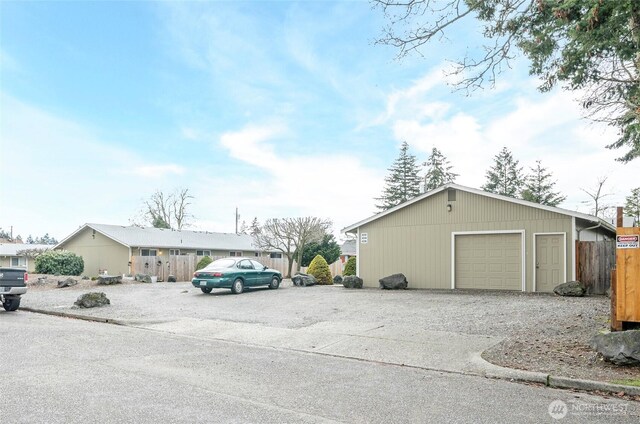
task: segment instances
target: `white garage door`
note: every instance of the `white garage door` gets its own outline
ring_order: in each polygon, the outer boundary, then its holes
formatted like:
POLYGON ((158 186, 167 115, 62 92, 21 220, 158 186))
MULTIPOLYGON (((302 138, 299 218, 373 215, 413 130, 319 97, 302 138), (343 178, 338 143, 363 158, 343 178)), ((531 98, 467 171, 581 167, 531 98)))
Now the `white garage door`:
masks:
POLYGON ((521 234, 489 234, 455 235, 455 287, 465 289, 521 290, 522 290, 522 265, 521 234))

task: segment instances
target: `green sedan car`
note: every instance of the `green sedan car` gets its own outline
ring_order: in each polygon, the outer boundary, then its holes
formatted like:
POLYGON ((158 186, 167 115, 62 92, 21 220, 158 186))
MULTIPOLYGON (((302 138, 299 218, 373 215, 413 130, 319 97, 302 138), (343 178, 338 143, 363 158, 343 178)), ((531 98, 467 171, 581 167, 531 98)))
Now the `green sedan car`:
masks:
POLYGON ((277 289, 282 279, 282 274, 278 271, 267 267, 255 260, 247 258, 237 257, 239 258, 229 258, 219 259, 213 262, 204 268, 195 272, 192 281, 193 286, 199 288, 205 293, 210 293, 213 288, 230 288, 233 294, 239 294, 243 292, 245 287, 267 286, 272 289, 277 289))

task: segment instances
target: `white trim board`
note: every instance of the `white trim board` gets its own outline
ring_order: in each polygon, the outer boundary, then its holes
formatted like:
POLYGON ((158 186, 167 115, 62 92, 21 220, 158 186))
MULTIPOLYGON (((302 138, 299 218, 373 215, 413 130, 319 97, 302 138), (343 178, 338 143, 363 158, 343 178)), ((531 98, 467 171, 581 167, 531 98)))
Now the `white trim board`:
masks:
POLYGON ((525 229, 519 230, 500 230, 478 231, 471 231, 451 232, 451 289, 455 289, 455 237, 458 235, 470 235, 493 234, 520 234, 521 238, 521 291, 526 292, 526 254, 525 233, 525 229))
POLYGON ((567 237, 566 232, 543 232, 541 233, 533 233, 532 240, 532 244, 533 248, 532 255, 533 279, 532 283, 533 291, 537 293, 537 284, 536 275, 537 269, 536 262, 537 258, 536 255, 537 249, 536 240, 536 236, 543 235, 563 235, 563 250, 564 272, 563 270, 564 279, 566 279, 567 273, 567 237))
POLYGON ((359 249, 360 241, 360 230, 361 229, 357 228, 356 237, 356 276, 361 278, 360 273, 360 247, 359 249))

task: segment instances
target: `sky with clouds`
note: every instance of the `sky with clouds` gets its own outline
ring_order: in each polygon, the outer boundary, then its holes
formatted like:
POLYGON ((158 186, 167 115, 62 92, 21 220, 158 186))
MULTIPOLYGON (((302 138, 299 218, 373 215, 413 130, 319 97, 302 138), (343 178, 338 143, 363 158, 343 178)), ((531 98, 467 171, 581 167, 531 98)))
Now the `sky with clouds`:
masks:
POLYGON ((334 2, 4 2, 0 6, 0 227, 23 236, 49 234, 61 240, 86 222, 126 225, 138 216, 144 199, 157 190, 189 189, 193 196, 193 229, 234 232, 236 206, 243 220, 312 215, 333 219, 335 232, 374 213, 387 170, 397 155, 401 142, 406 140, 421 163, 435 146, 447 156, 459 176, 457 183, 478 188, 485 182, 485 172, 503 145, 509 148, 527 171, 538 159, 553 172, 559 190, 568 196, 562 207, 588 213, 587 196, 580 188, 591 189, 600 177, 607 177, 607 203, 621 204, 633 188, 640 185, 640 160, 624 165, 613 160, 623 154, 603 147, 615 139, 615 130, 585 122, 573 94, 560 90, 540 95, 524 61, 514 60, 512 69, 500 75, 496 88, 467 95, 453 90, 446 82, 447 61, 481 45, 471 26, 456 29, 451 38, 425 48, 422 55, 396 60, 393 48, 373 43, 385 24, 383 14, 364 1, 334 2))

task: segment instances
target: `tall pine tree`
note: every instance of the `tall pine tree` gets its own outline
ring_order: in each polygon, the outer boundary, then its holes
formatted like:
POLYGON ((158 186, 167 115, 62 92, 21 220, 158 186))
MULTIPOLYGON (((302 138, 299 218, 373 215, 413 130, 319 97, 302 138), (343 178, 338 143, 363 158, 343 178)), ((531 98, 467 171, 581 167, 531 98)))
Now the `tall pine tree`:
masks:
POLYGON ((494 158, 494 165, 486 172, 486 182, 482 189, 489 192, 511 197, 518 197, 522 189, 524 181, 522 174, 522 167, 518 167, 519 161, 514 159, 510 151, 505 146, 494 158))
POLYGON ((427 171, 425 178, 425 184, 424 191, 426 192, 439 187, 445 184, 454 182, 458 174, 452 172, 452 167, 441 151, 434 147, 426 163, 427 171))
POLYGON ((630 196, 626 197, 626 203, 625 201, 624 211, 627 216, 634 216, 634 226, 640 227, 640 187, 636 187, 638 188, 633 189, 630 196))
POLYGON ((421 179, 419 176, 420 169, 416 163, 416 157, 412 155, 408 152, 409 146, 406 141, 402 143, 399 156, 389 170, 390 174, 385 179, 385 186, 381 197, 375 199, 381 202, 375 206, 382 211, 389 209, 414 197, 420 194, 420 185, 421 179))
POLYGON ((536 160, 536 167, 529 168, 533 172, 526 177, 522 194, 522 198, 525 200, 541 204, 555 207, 566 199, 566 196, 562 196, 559 192, 554 192, 553 188, 557 182, 551 180, 551 173, 547 172, 547 168, 541 166, 541 160, 536 160))

